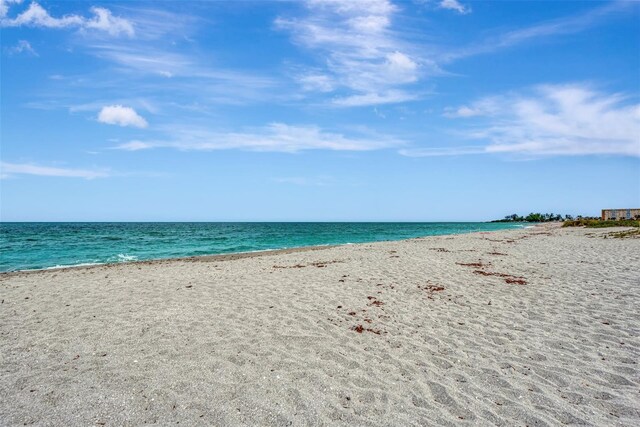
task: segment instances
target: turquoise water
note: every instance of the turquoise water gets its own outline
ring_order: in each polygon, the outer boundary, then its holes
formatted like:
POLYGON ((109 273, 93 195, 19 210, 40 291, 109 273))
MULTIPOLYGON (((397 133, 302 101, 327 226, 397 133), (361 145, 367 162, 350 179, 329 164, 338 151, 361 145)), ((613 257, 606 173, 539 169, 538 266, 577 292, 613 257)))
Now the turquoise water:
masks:
POLYGON ((504 223, 0 223, 0 271, 9 271, 154 259, 202 255, 235 253, 309 246, 396 240, 425 236, 497 230, 522 227, 522 224, 504 223))

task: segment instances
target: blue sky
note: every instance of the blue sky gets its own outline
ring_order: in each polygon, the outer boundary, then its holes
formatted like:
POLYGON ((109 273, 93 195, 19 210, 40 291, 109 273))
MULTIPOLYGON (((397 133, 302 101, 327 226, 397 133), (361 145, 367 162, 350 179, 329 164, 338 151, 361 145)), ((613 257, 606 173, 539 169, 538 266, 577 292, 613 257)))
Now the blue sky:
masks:
POLYGON ((253 221, 257 220, 392 221, 484 220, 533 211, 596 215, 602 207, 640 207, 640 2, 406 0, 177 2, 24 1, 0 0, 1 45, 0 214, 2 221, 128 221, 253 221))

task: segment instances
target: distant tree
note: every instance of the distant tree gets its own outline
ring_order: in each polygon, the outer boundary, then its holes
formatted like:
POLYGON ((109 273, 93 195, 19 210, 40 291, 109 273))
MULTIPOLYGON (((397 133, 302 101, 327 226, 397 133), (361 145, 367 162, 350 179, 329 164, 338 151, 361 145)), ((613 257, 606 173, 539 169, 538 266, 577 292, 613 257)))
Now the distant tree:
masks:
MULTIPOLYGON (((574 217, 571 215, 564 215, 552 213, 535 213, 531 212, 526 216, 520 216, 517 214, 506 215, 503 219, 492 221, 493 222, 538 222, 565 221, 574 220, 574 217)), ((578 218, 582 218, 580 215, 578 218)))
POLYGON ((530 222, 543 222, 544 220, 544 215, 539 213, 530 213, 526 218, 525 216, 525 221, 530 222))

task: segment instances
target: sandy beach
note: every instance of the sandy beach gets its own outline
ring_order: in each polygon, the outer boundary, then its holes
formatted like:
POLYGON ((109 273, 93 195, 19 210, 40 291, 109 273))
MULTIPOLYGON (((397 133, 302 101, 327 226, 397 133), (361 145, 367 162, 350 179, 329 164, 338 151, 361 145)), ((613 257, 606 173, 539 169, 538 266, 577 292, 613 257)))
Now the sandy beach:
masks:
POLYGON ((526 229, 331 247, 318 250, 282 251, 255 256, 215 257, 0 274, 0 425, 255 425, 482 425, 529 426, 561 425, 640 426, 640 239, 603 238, 613 229, 565 229, 549 224, 526 229))

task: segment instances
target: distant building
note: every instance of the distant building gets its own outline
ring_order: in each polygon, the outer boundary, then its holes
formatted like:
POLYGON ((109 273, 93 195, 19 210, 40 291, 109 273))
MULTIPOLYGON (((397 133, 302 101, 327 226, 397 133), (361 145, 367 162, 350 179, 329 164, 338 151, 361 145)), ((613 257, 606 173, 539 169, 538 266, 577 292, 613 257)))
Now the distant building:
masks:
POLYGON ((601 216, 602 220, 610 220, 629 219, 633 219, 640 218, 640 208, 636 209, 603 209, 601 216))

